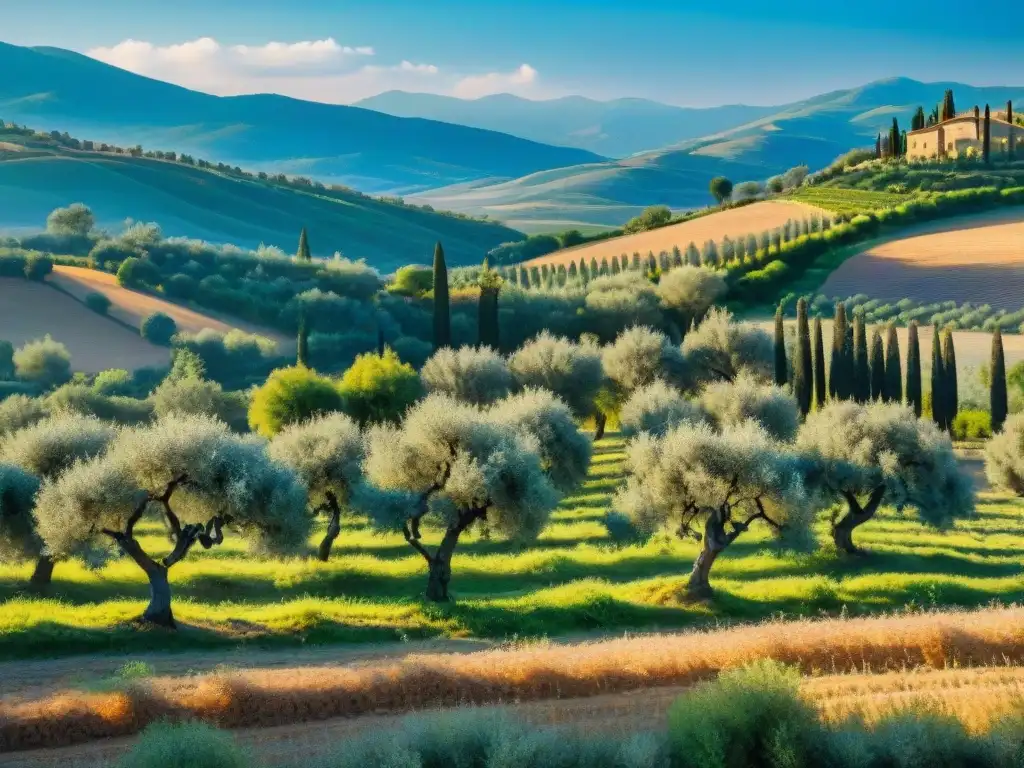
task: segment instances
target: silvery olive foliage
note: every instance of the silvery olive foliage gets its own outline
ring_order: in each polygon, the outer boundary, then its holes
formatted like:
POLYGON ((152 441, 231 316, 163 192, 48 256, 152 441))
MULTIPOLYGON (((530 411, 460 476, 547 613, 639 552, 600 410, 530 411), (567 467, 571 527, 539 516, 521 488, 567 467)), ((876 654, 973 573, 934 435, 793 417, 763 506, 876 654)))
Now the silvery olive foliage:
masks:
POLYGON ((152 398, 155 417, 160 418, 172 415, 186 416, 191 415, 213 417, 219 419, 237 431, 245 431, 247 427, 247 416, 248 402, 243 393, 225 393, 219 383, 193 377, 169 378, 162 382, 153 393, 152 398))
MULTIPOLYGON (((870 519, 883 501, 900 509, 913 507, 923 522, 938 527, 949 525, 953 520, 973 514, 975 498, 970 478, 960 469, 948 435, 930 421, 916 418, 912 410, 901 405, 876 402, 867 404, 839 400, 809 414, 797 437, 797 447, 812 465, 808 482, 817 488, 826 502, 841 502, 847 504, 847 516, 833 525, 851 529, 870 519)), ((852 551, 852 541, 840 542, 836 544, 852 551)))
POLYGON ((448 394, 464 402, 480 406, 491 404, 511 393, 513 386, 513 380, 506 361, 500 354, 487 347, 478 349, 470 346, 464 346, 456 349, 446 347, 439 350, 428 359, 421 371, 421 377, 428 392, 448 394))
POLYGON ((734 381, 726 381, 709 384, 704 390, 700 399, 702 407, 720 427, 739 424, 751 419, 758 422, 773 439, 784 441, 793 440, 800 425, 800 413, 795 399, 783 388, 765 383, 753 376, 749 370, 743 368, 734 381))
POLYGON ((650 384, 635 390, 622 407, 619 414, 620 433, 628 439, 645 432, 659 438, 673 428, 684 422, 697 423, 708 422, 708 415, 700 404, 687 398, 678 390, 658 379, 650 384))
POLYGON ((42 398, 33 398, 20 394, 14 394, 0 402, 0 438, 46 418, 50 413, 42 398))
POLYGON ((563 337, 557 337, 545 331, 519 348, 510 358, 509 367, 516 384, 521 388, 533 387, 550 390, 567 404, 577 418, 584 418, 593 412, 595 399, 604 381, 604 376, 600 349, 594 344, 585 343, 577 344, 563 337))
POLYGON ((699 382, 734 381, 742 370, 747 370, 755 377, 766 382, 772 380, 774 369, 774 346, 772 337, 765 331, 749 323, 735 321, 728 311, 714 307, 707 315, 697 328, 687 334, 682 345, 683 353, 694 375, 699 382))
POLYGON ((623 399, 630 393, 659 379, 679 389, 686 389, 690 383, 690 372, 682 353, 664 334, 644 326, 637 326, 626 330, 611 344, 604 348, 602 359, 605 373, 623 399))
POLYGON ((548 390, 532 388, 500 401, 492 407, 490 413, 497 423, 521 430, 536 439, 542 466, 556 489, 562 493, 567 493, 579 487, 586 479, 592 451, 592 441, 580 431, 571 411, 564 402, 548 390))
POLYGON ((1024 414, 1014 414, 1007 419, 1001 432, 993 436, 986 446, 985 455, 985 469, 988 480, 996 487, 1010 491, 1019 496, 1024 496, 1024 414))
POLYGON ((365 454, 363 437, 356 422, 350 417, 340 412, 314 418, 306 422, 287 427, 270 441, 266 451, 272 459, 293 469, 308 489, 310 504, 317 507, 326 503, 328 493, 333 494, 338 504, 347 506, 353 490, 362 480, 362 462, 365 454))
POLYGON ((39 478, 17 466, 7 463, 0 463, 0 562, 18 562, 38 558, 44 545, 36 534, 32 513, 40 483, 39 478))
POLYGON ((610 338, 619 329, 632 326, 657 325, 661 323, 662 317, 659 308, 659 298, 652 283, 641 272, 628 271, 615 275, 606 275, 593 280, 586 286, 585 306, 592 326, 600 330, 602 338, 610 338))
POLYGON ((102 454, 118 432, 113 426, 94 417, 68 413, 59 413, 7 436, 0 445, 0 461, 15 465, 41 478, 54 478, 76 462, 86 460, 102 454))
POLYGON ((685 330, 694 319, 700 318, 729 290, 722 272, 703 267, 684 265, 675 268, 661 275, 657 288, 657 294, 663 308, 674 312, 685 330))

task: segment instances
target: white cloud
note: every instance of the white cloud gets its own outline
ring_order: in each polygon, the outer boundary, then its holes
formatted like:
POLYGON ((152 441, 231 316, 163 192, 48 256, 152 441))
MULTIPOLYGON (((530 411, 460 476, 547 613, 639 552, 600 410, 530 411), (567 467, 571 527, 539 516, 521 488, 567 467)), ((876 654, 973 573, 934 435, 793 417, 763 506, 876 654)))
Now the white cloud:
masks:
POLYGON ((463 98, 475 98, 498 93, 514 93, 520 95, 526 95, 532 91, 538 76, 537 70, 525 63, 510 73, 491 72, 483 75, 469 76, 462 79, 455 85, 453 95, 463 98))
POLYGON ((402 60, 397 63, 377 63, 374 47, 342 45, 332 38, 289 43, 271 42, 261 45, 224 45, 209 36, 165 46, 129 39, 110 47, 97 47, 86 52, 93 58, 136 73, 217 95, 233 95, 257 93, 277 93, 303 99, 332 103, 349 103, 392 89, 443 94, 469 98, 505 91, 527 95, 536 84, 538 72, 525 63, 513 72, 465 76, 455 72, 444 72, 435 64, 402 60))

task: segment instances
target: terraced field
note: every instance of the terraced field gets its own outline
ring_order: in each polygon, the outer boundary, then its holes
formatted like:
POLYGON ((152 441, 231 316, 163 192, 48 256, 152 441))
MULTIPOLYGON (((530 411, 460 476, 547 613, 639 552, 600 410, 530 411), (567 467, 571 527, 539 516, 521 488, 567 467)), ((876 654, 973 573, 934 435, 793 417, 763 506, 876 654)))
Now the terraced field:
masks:
POLYGON ((905 194, 821 186, 799 187, 789 194, 791 199, 835 213, 858 213, 897 206, 908 200, 909 196, 905 194))

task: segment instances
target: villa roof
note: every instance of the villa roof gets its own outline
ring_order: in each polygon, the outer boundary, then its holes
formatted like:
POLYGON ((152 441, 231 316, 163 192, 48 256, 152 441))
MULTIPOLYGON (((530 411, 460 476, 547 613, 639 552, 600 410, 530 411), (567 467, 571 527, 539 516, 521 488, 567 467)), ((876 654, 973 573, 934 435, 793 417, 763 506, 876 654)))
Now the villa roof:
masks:
MULTIPOLYGON (((909 136, 923 133, 933 131, 939 127, 953 123, 976 120, 973 112, 968 112, 959 114, 951 118, 936 124, 912 131, 910 131, 906 134, 909 136)), ((991 122, 1004 125, 1012 125, 1005 118, 1005 112, 1002 112, 1003 117, 997 117, 997 113, 992 113, 990 117, 991 122)), ((984 120, 984 114, 982 113, 978 119, 984 120)))

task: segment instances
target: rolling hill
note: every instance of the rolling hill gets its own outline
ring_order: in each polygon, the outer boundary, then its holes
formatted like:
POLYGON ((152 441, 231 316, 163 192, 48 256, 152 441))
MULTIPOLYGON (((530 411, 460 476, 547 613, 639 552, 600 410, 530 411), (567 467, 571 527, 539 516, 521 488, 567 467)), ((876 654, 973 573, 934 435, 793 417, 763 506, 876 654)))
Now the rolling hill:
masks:
POLYGON ((826 94, 774 109, 771 113, 732 128, 618 160, 587 164, 492 182, 478 182, 422 192, 416 199, 449 209, 474 214, 485 213, 531 233, 573 226, 614 227, 649 204, 663 204, 679 211, 709 204, 708 184, 712 178, 721 174, 735 181, 764 180, 801 163, 817 170, 852 148, 873 145, 875 135, 889 127, 894 116, 907 127, 918 104, 929 110, 947 88, 953 89, 959 109, 978 104, 1004 104, 1009 99, 1024 103, 1024 87, 974 87, 957 83, 924 83, 902 77, 826 94))
POLYGON ((276 95, 217 97, 136 75, 70 51, 53 48, 27 48, 0 43, 0 72, 17 73, 16 77, 0 77, 0 117, 45 129, 67 131, 76 136, 112 143, 170 149, 259 170, 299 174, 347 184, 363 191, 400 193, 488 177, 516 177, 542 170, 599 160, 599 156, 579 149, 554 147, 496 132, 420 119, 401 118, 362 108, 307 102, 276 95))
POLYGON ((356 105, 395 116, 425 118, 503 132, 544 143, 579 148, 610 157, 623 157, 724 131, 779 111, 778 107, 731 105, 709 108, 690 108, 673 106, 645 99, 633 98, 599 101, 577 96, 546 100, 531 100, 508 94, 498 94, 470 100, 432 94, 390 91, 359 101, 356 105))
POLYGON ((101 227, 116 230, 126 218, 158 222, 167 236, 185 236, 253 248, 263 243, 294 251, 300 229, 307 226, 314 255, 329 256, 338 250, 351 259, 363 258, 384 273, 404 264, 428 262, 435 241, 444 242, 450 265, 478 264, 486 252, 502 242, 520 239, 519 233, 494 223, 466 220, 378 200, 353 193, 299 188, 234 176, 169 161, 69 149, 45 138, 29 137, 10 131, 0 134, 0 231, 39 230, 52 209, 78 201, 91 206, 101 227))

